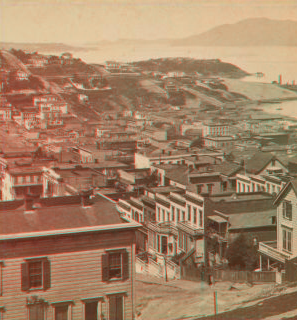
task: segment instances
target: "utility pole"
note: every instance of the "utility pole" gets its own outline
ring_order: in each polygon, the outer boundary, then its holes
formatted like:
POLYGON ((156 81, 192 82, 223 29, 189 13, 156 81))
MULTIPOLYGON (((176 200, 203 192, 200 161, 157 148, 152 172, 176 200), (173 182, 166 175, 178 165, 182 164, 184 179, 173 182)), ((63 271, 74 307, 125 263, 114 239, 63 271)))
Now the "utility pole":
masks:
POLYGON ((214 291, 214 310, 215 318, 216 320, 217 310, 217 293, 218 292, 214 291))
POLYGON ((168 282, 167 275, 167 266, 166 261, 166 257, 164 254, 163 258, 164 256, 164 260, 165 274, 165 282, 168 282))

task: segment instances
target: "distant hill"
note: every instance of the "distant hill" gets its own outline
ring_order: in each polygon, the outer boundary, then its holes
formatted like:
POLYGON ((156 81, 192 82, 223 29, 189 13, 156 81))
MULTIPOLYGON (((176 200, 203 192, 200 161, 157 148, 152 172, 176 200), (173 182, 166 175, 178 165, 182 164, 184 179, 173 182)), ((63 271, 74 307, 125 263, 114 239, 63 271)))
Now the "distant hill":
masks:
POLYGON ((62 43, 24 43, 4 42, 0 42, 0 49, 8 50, 12 48, 17 49, 19 49, 34 52, 34 51, 43 52, 73 52, 90 50, 97 49, 92 47, 76 46, 69 45, 62 43))
POLYGON ((224 77, 231 78, 241 78, 249 75, 247 72, 232 64, 224 62, 218 59, 200 60, 189 58, 185 58, 177 57, 175 58, 167 58, 151 59, 144 61, 140 61, 132 63, 136 66, 148 71, 157 71, 165 73, 173 71, 177 71, 184 72, 189 74, 194 73, 199 73, 203 75, 211 75, 224 77))
POLYGON ((221 25, 203 33, 182 39, 172 41, 172 45, 179 46, 195 46, 193 45, 202 46, 297 46, 297 21, 283 20, 285 21, 277 20, 273 20, 265 18, 255 18, 251 19, 247 19, 234 24, 229 24, 221 25))

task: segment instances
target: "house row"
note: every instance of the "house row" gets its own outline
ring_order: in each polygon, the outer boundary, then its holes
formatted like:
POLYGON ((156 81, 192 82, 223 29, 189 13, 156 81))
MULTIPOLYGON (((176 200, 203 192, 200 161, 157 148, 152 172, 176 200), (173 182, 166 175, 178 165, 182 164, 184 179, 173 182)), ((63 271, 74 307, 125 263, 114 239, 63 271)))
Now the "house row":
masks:
POLYGON ((228 243, 241 233, 245 233, 253 237, 256 244, 262 241, 272 241, 276 236, 276 210, 273 205, 273 196, 264 192, 257 192, 246 194, 229 193, 212 195, 199 194, 171 186, 160 187, 146 189, 144 195, 137 198, 131 198, 126 200, 120 199, 117 204, 117 208, 124 218, 130 221, 137 221, 144 226, 137 232, 137 250, 142 251, 147 251, 154 255, 161 255, 171 258, 179 256, 193 257, 194 267, 207 264, 210 260, 218 262, 224 261, 228 243), (217 243, 216 249, 209 247, 210 238, 217 243))

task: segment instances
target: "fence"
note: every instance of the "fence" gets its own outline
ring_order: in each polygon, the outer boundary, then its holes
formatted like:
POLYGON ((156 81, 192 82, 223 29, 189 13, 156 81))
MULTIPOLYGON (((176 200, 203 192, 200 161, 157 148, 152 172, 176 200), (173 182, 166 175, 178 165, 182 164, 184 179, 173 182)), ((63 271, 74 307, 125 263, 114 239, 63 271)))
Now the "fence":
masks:
POLYGON ((215 270, 213 274, 215 282, 216 281, 221 281, 242 282, 276 282, 276 273, 267 271, 262 272, 240 271, 219 270, 215 270))
POLYGON ((181 279, 185 280, 196 281, 200 281, 207 280, 207 275, 212 275, 215 281, 219 281, 242 282, 261 282, 276 283, 276 272, 258 272, 242 271, 220 270, 213 270, 207 274, 200 270, 196 268, 191 268, 184 266, 181 269, 181 279))
POLYGON ((181 268, 181 279, 185 280, 194 281, 203 281, 205 278, 204 274, 199 269, 195 268, 191 268, 184 266, 182 267, 181 268))

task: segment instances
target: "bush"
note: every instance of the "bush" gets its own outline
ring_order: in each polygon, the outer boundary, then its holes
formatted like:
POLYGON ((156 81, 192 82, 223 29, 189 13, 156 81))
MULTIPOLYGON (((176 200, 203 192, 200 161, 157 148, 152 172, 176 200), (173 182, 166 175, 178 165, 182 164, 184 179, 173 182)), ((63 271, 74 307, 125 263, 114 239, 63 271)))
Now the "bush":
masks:
POLYGON ((226 253, 226 257, 228 261, 229 266, 231 269, 242 270, 247 270, 252 271, 257 267, 258 259, 257 248, 254 244, 252 238, 245 236, 244 234, 240 234, 237 238, 234 239, 229 246, 226 253))

